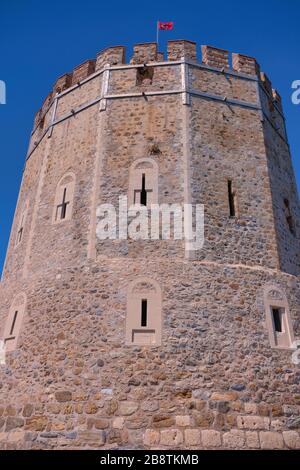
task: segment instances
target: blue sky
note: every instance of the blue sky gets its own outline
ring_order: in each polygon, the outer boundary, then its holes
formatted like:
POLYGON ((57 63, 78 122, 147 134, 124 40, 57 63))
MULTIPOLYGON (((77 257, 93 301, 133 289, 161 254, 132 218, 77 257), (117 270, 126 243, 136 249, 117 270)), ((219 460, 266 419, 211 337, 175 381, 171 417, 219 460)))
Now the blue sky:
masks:
POLYGON ((281 93, 287 121, 287 128, 298 184, 300 188, 300 107, 291 103, 291 83, 295 80, 300 80, 299 58, 300 54, 300 0, 277 0, 244 2, 235 0, 216 0, 212 1, 190 0, 186 2, 175 0, 165 2, 156 0, 146 1, 121 1, 105 2, 93 0, 76 1, 56 0, 0 0, 0 79, 7 83, 7 105, 0 105, 0 153, 1 161, 0 184, 0 272, 3 263, 34 115, 58 76, 72 69, 88 58, 93 58, 101 49, 110 45, 127 45, 129 55, 134 43, 156 41, 156 20, 176 22, 173 31, 161 33, 161 49, 165 49, 167 39, 189 39, 201 44, 208 44, 256 57, 262 68, 272 80, 273 86, 281 93))

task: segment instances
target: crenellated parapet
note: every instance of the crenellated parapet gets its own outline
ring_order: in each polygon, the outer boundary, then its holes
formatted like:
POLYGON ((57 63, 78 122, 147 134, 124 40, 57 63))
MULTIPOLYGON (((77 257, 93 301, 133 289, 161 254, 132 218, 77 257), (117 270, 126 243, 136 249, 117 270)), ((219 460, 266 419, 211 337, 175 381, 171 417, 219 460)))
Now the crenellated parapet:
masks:
POLYGON ((132 58, 129 63, 136 64, 143 64, 149 62, 153 62, 157 61, 157 43, 144 43, 140 44, 134 45, 132 58))
POLYGON ((213 67, 229 69, 229 54, 227 50, 222 49, 210 46, 206 45, 202 46, 202 59, 203 63, 209 66, 213 66, 213 67))
POLYGON ((260 72, 260 67, 255 58, 237 53, 233 53, 232 56, 232 67, 235 71, 251 75, 255 75, 259 76, 260 72))
POLYGON ((95 63, 96 63, 95 59, 91 59, 93 60, 88 60, 79 65, 73 70, 72 77, 72 85, 79 83, 93 73, 94 73, 95 69, 95 63))
POLYGON ((195 61, 197 60, 197 58, 196 43, 191 41, 183 40, 170 40, 172 41, 168 41, 168 60, 171 61, 175 60, 179 60, 183 58, 195 61))
POLYGON ((110 47, 105 49, 96 55, 96 65, 95 70, 97 71, 103 69, 104 66, 107 65, 113 66, 126 64, 125 63, 125 47, 123 46, 113 46, 115 47, 110 47))
MULTIPOLYGON (((266 96, 263 100, 263 106, 268 109, 274 105, 278 115, 282 114, 282 106, 280 97, 276 91, 272 88, 272 85, 266 74, 260 71, 260 67, 255 58, 239 53, 234 53, 230 54, 228 50, 208 45, 202 45, 200 49, 195 42, 187 40, 169 40, 167 47, 167 57, 165 58, 163 52, 158 51, 156 42, 141 43, 133 45, 133 51, 128 62, 125 59, 126 48, 122 45, 107 48, 98 53, 95 59, 90 59, 75 67, 73 71, 65 74, 58 78, 53 87, 53 90, 47 95, 42 107, 36 114, 34 122, 34 129, 38 129, 43 130, 46 113, 53 102, 54 98, 67 90, 77 86, 94 75, 100 74, 108 65, 111 69, 125 66, 128 67, 142 67, 146 64, 150 64, 153 66, 175 64, 182 61, 217 72, 236 74, 237 76, 246 77, 253 77, 260 85, 261 89, 265 92, 266 96)), ((272 113, 268 111, 271 120, 275 119, 272 113)))

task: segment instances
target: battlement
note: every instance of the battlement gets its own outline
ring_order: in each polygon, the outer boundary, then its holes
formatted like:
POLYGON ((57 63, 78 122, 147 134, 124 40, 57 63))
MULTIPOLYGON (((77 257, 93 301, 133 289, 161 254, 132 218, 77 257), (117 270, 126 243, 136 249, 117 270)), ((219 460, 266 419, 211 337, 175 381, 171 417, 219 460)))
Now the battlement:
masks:
POLYGON ((79 84, 93 74, 100 73, 107 66, 113 67, 132 66, 140 67, 146 64, 174 63, 183 60, 198 63, 210 69, 230 72, 242 75, 256 76, 258 81, 260 82, 272 101, 282 110, 280 95, 272 87, 272 85, 266 74, 260 71, 260 67, 255 58, 239 53, 231 53, 227 50, 207 45, 202 45, 200 50, 195 42, 187 40, 168 40, 166 59, 163 52, 158 51, 156 42, 141 43, 133 45, 133 51, 129 62, 126 62, 125 57, 126 47, 121 45, 106 48, 98 53, 95 59, 90 59, 75 67, 72 72, 66 73, 57 79, 52 90, 47 96, 41 108, 36 114, 34 122, 35 129, 43 119, 54 97, 71 87, 79 84))

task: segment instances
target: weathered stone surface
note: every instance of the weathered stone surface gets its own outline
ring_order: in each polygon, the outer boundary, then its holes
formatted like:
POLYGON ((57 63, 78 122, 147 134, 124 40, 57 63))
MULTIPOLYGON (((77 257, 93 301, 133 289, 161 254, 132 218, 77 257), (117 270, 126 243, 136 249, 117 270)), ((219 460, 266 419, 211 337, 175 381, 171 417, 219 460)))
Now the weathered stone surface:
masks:
POLYGON ((300 417, 295 417, 297 418, 289 418, 286 423, 287 427, 290 429, 300 429, 300 417))
POLYGON ((58 402, 64 402, 71 401, 72 399, 72 393, 69 391, 59 391, 55 393, 55 397, 58 402))
POLYGON ((186 444, 189 446, 198 446, 200 443, 200 430, 198 429, 186 429, 184 432, 184 436, 186 444))
POLYGON ((153 427, 157 428, 161 428, 168 427, 175 425, 175 417, 173 416, 162 414, 158 414, 160 415, 154 415, 152 419, 152 421, 153 427))
POLYGON ((270 415, 270 409, 269 405, 268 405, 264 403, 259 403, 257 406, 257 411, 260 416, 264 416, 267 417, 270 415))
POLYGON ((296 405, 283 405, 283 412, 285 416, 296 416, 300 414, 300 407, 296 405))
POLYGON ((245 435, 243 431, 233 429, 233 430, 230 431, 223 434, 223 443, 225 447, 233 449, 239 449, 244 447, 245 445, 245 435))
POLYGON ((246 413, 256 414, 257 412, 257 404, 253 403, 245 403, 244 408, 246 413))
POLYGON ((23 413, 22 413, 24 417, 30 417, 32 414, 34 410, 34 406, 31 404, 26 404, 23 409, 23 413))
POLYGON ((118 408, 118 403, 115 399, 111 399, 111 400, 106 401, 104 407, 106 413, 110 416, 114 415, 118 408))
POLYGON ((6 420, 6 424, 5 431, 10 431, 17 428, 24 426, 24 419, 16 417, 8 417, 6 420))
POLYGON ((265 417, 255 416, 238 416, 237 418, 237 422, 238 428, 243 429, 261 429, 268 430, 270 427, 270 419, 265 417))
POLYGON ((271 406, 271 409, 272 417, 275 417, 282 416, 283 412, 282 406, 278 404, 275 404, 271 406))
POLYGON ((190 425, 191 421, 191 417, 188 415, 184 415, 186 416, 176 416, 175 419, 176 426, 181 427, 186 427, 190 425))
POLYGON ((8 442, 12 443, 13 442, 23 442, 25 434, 25 432, 20 430, 16 430, 18 431, 13 431, 8 434, 7 439, 8 437, 8 442))
POLYGON ((127 402, 120 402, 119 405, 118 411, 120 415, 127 416, 131 415, 137 410, 139 406, 138 403, 126 401, 127 402))
POLYGON ((196 425, 200 427, 208 427, 213 423, 214 419, 214 415, 212 412, 208 411, 204 411, 200 413, 194 413, 194 420, 196 425))
POLYGON ((145 434, 144 432, 144 437, 143 441, 145 445, 150 447, 158 444, 160 436, 159 431, 151 429, 146 429, 145 434))
POLYGON ((89 418, 87 421, 87 425, 88 429, 96 428, 97 429, 106 429, 108 428, 110 423, 108 419, 102 418, 89 418))
POLYGON ((223 393, 215 392, 211 395, 210 400, 215 400, 228 402, 233 401, 237 398, 237 393, 235 392, 225 392, 223 393))
POLYGON ((176 429, 169 429, 167 430, 162 430, 160 434, 160 444, 164 446, 164 445, 168 447, 176 447, 182 444, 183 442, 183 436, 182 432, 176 429))
POLYGON ((88 414, 93 414, 97 413, 98 409, 98 405, 97 407, 96 403, 92 402, 88 402, 84 407, 84 411, 88 414))
POLYGON ((283 431, 283 436, 284 442, 287 447, 291 449, 300 449, 300 438, 299 434, 295 431, 283 431))
POLYGON ((103 431, 79 431, 77 437, 78 437, 78 441, 83 445, 88 445, 86 446, 94 447, 103 446, 105 442, 105 432, 103 431))
POLYGON ((249 449, 258 449, 260 448, 260 444, 259 439, 258 432, 254 431, 246 431, 245 436, 246 434, 246 444, 249 449))
POLYGON ((244 384, 233 384, 230 388, 235 391, 242 391, 246 389, 244 388, 246 388, 244 384))
POLYGON ((31 417, 26 419, 25 424, 25 428, 26 430, 37 431, 44 431, 44 430, 46 427, 48 422, 48 418, 45 416, 33 416, 31 417))
POLYGON ((123 429, 125 420, 123 417, 117 417, 113 419, 113 423, 112 424, 113 428, 118 429, 123 429))
POLYGON ((281 433, 273 432, 265 432, 261 431, 259 434, 260 438, 261 448, 264 449, 281 449, 284 447, 283 438, 281 433))
POLYGON ((205 448, 216 448, 221 446, 221 436, 220 432, 213 430, 202 430, 201 433, 201 439, 202 443, 205 448))
POLYGON ((159 408, 159 402, 156 400, 147 400, 141 404, 141 410, 146 411, 153 412, 158 410, 159 408))

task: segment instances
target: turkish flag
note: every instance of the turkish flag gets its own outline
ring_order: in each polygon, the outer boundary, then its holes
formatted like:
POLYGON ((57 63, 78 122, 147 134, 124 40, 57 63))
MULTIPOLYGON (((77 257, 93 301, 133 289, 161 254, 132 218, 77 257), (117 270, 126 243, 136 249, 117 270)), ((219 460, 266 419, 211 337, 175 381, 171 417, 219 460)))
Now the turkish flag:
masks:
POLYGON ((172 30, 174 25, 174 23, 172 22, 163 22, 159 21, 158 24, 159 31, 160 30, 172 30))

